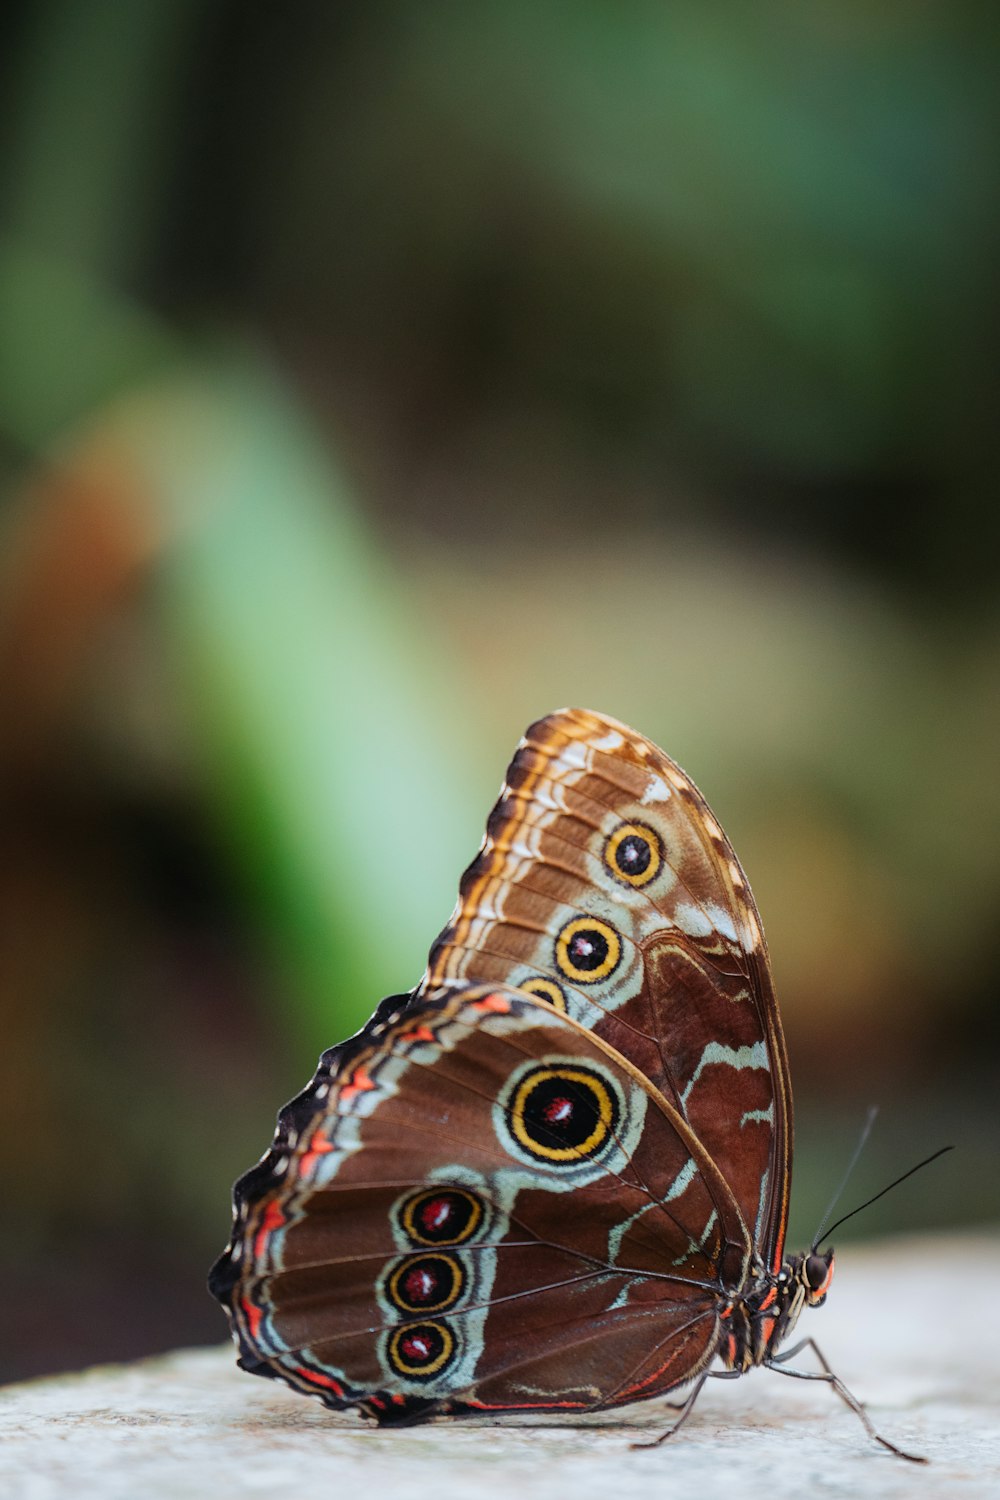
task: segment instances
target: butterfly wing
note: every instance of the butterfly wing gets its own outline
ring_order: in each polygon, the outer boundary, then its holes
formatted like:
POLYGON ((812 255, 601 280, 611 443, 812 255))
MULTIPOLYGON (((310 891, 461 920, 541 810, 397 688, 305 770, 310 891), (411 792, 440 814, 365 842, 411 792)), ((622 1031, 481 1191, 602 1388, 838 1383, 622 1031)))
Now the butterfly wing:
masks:
POLYGON ((654 745, 615 720, 581 710, 564 710, 531 726, 514 756, 479 854, 463 877, 456 912, 433 948, 419 993, 470 982, 509 983, 548 1000, 603 1038, 641 1070, 689 1123, 730 1186, 762 1260, 775 1271, 782 1261, 790 1181, 792 1124, 786 1052, 759 915, 737 857, 701 794, 677 765, 654 745))
POLYGON ((309 1089, 282 1112, 269 1154, 237 1184, 234 1238, 212 1271, 210 1287, 228 1309, 243 1368, 282 1379, 335 1407, 358 1406, 381 1421, 412 1419, 434 1411, 598 1409, 657 1394, 689 1378, 708 1362, 718 1342, 722 1293, 717 1273, 729 1247, 742 1259, 741 1218, 728 1188, 685 1120, 630 1064, 584 1027, 515 989, 472 987, 421 1000, 389 999, 358 1037, 326 1054, 309 1089))

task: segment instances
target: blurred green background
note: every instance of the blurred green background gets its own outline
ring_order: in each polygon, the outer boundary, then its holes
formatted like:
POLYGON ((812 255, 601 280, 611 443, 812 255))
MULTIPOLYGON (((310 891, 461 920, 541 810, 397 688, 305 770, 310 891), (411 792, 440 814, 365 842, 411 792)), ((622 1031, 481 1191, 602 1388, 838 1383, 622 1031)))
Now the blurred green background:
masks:
POLYGON ((997 1221, 1000 626, 997 498, 998 28, 993 8, 950 0, 733 1, 354 0, 275 7, 222 0, 14 0, 0 22, 0 1078, 6 1379, 225 1336, 203 1274, 227 1237, 229 1183, 268 1145, 275 1109, 309 1077, 316 1055, 419 976, 522 728, 567 702, 609 711, 658 741, 695 776, 742 855, 767 924, 792 1056, 798 1111, 795 1237, 808 1239, 871 1101, 883 1114, 845 1208, 946 1141, 961 1148, 846 1228, 843 1236, 997 1221))

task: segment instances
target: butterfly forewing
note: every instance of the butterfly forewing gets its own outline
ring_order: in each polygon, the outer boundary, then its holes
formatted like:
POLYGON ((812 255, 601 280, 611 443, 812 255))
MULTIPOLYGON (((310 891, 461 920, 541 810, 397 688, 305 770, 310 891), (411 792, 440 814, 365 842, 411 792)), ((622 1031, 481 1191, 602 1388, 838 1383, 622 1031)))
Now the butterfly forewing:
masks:
POLYGON ((463 878, 456 912, 433 949, 423 985, 428 991, 448 982, 493 981, 515 984, 552 1001, 632 1060, 686 1117, 730 1186, 759 1252, 772 1269, 781 1263, 787 1210, 791 1125, 786 1056, 759 916, 735 853, 698 790, 667 755, 625 726, 593 713, 567 709, 531 726, 511 763, 481 851, 463 878))

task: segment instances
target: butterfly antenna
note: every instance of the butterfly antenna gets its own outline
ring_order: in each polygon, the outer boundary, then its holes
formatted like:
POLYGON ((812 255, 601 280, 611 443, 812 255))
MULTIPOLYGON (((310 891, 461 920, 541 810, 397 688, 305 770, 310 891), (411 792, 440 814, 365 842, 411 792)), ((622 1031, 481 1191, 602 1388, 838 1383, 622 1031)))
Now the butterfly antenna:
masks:
POLYGON ((866 1145, 878 1114, 878 1105, 869 1106, 866 1120, 845 1172, 821 1218, 820 1225, 812 1241, 812 1250, 814 1254, 818 1245, 825 1232, 825 1227, 842 1195, 862 1153, 866 1145))
POLYGON ((842 1224, 881 1198, 898 1185, 917 1172, 954 1148, 950 1145, 939 1149, 904 1173, 879 1192, 838 1220, 826 1231, 823 1237, 827 1237, 842 1224))

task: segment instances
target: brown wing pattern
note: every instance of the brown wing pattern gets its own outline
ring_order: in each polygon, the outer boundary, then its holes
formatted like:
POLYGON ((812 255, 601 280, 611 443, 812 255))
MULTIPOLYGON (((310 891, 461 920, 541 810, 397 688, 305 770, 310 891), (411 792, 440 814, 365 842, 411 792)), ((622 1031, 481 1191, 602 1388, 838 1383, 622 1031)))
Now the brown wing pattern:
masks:
POLYGON ((784 1245, 792 1142, 791 1104, 785 1048, 760 918, 737 857, 701 794, 675 763, 652 743, 612 719, 579 709, 549 715, 528 730, 514 757, 479 854, 462 879, 456 912, 434 946, 418 995, 456 984, 506 982, 550 1000, 633 1062, 686 1118, 730 1187, 764 1263, 777 1270, 784 1245))
POLYGON ((736 1214, 730 1197, 684 1120, 627 1064, 584 1028, 516 990, 482 986, 413 1003, 387 1002, 359 1036, 326 1056, 309 1090, 283 1111, 272 1152, 237 1185, 235 1235, 212 1272, 211 1288, 228 1308, 245 1369, 279 1377, 337 1407, 357 1405, 384 1422, 451 1410, 596 1409, 655 1395, 692 1376, 709 1360, 719 1338, 718 1312, 725 1300, 717 1273, 736 1214))

